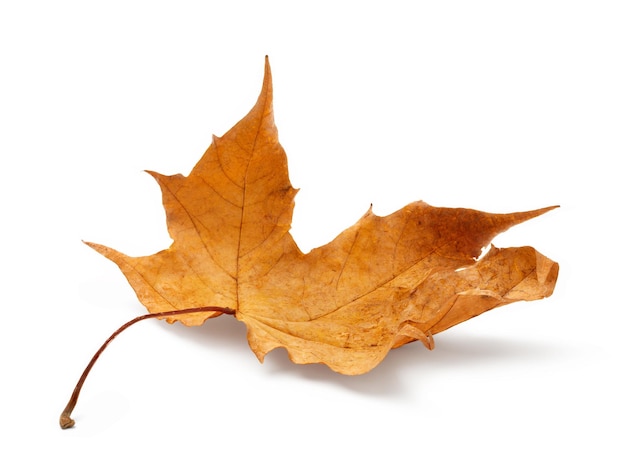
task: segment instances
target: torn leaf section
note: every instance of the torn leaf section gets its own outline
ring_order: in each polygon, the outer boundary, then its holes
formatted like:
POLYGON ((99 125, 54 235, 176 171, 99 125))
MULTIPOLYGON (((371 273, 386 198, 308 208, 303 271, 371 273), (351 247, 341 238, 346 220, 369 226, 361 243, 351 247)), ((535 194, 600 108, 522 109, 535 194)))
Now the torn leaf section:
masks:
MULTIPOLYGON (((461 271, 444 272, 434 275, 414 294, 412 302, 416 308, 411 321, 424 332, 429 332, 433 335, 490 310, 513 302, 538 300, 550 296, 553 292, 558 277, 559 265, 531 247, 510 248, 500 249, 492 246, 489 252, 475 264, 461 271)), ((394 348, 418 339, 402 336, 396 340, 394 348)))

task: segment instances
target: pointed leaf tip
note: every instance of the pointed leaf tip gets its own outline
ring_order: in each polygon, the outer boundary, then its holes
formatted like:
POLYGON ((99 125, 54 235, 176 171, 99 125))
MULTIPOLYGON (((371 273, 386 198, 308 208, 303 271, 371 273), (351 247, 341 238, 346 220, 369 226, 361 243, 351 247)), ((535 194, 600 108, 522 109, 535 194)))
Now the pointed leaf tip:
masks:
POLYGON ((272 80, 271 67, 269 62, 269 58, 266 54, 265 58, 264 73, 263 87, 265 90, 266 86, 270 92, 272 89, 272 80))

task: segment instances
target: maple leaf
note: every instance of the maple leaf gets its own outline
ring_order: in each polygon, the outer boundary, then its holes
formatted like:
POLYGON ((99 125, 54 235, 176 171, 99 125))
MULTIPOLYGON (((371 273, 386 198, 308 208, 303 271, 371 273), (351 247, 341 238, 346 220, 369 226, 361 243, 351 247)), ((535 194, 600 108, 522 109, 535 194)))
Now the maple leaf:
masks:
MULTIPOLYGON (((286 155, 279 142, 273 116, 271 71, 266 57, 264 82, 257 102, 250 112, 221 138, 217 137, 188 176, 151 173, 161 188, 169 233, 173 241, 171 247, 150 256, 131 257, 100 244, 86 243, 118 265, 142 302, 152 314, 205 306, 229 307, 239 321, 246 323, 248 342, 261 362, 270 350, 283 346, 294 363, 324 363, 336 372, 353 375, 365 373, 375 367, 391 349, 418 340, 430 349, 434 348, 433 335, 486 311, 519 300, 533 300, 552 295, 559 266, 530 247, 499 249, 492 247, 483 258, 477 259, 495 236, 509 228, 554 208, 507 214, 492 214, 464 208, 435 208, 423 202, 414 202, 388 216, 379 217, 370 210, 355 224, 338 235, 333 241, 306 254, 300 251, 289 232, 296 191, 289 181, 286 155)), ((185 313, 166 317, 169 322, 179 321, 193 327, 222 312, 185 313)))

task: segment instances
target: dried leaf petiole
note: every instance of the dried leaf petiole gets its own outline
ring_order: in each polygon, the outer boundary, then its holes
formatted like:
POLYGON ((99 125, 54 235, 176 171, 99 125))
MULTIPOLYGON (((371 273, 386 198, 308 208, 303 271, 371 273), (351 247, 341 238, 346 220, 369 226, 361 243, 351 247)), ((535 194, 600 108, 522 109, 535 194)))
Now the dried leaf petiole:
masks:
POLYGON ((59 422, 62 429, 72 428, 76 422, 71 417, 71 413, 76 405, 82 387, 89 373, 101 354, 111 342, 114 339, 122 332, 134 324, 145 319, 158 318, 164 318, 178 315, 208 312, 217 312, 225 314, 234 315, 236 310, 226 307, 209 306, 205 307, 201 307, 153 313, 139 316, 126 323, 116 330, 102 345, 94 355, 83 372, 76 385, 68 403, 60 416, 59 422))

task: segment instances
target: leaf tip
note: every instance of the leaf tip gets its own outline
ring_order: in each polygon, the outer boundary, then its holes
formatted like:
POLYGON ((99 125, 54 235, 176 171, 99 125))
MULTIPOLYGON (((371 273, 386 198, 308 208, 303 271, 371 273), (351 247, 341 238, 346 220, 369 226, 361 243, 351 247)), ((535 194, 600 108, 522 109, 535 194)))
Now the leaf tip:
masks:
POLYGON ((92 248, 93 248, 97 245, 94 243, 89 241, 83 240, 80 241, 82 242, 86 245, 92 248))
POLYGON ((158 181, 161 176, 163 176, 159 173, 151 170, 144 170, 144 172, 148 174, 154 178, 154 179, 158 181))
POLYGON ((560 205, 553 205, 546 207, 542 208, 532 211, 527 212, 528 216, 528 219, 533 218, 535 218, 555 209, 560 208, 560 205))
POLYGON ((265 56, 264 75, 264 79, 263 86, 269 85, 270 89, 271 87, 272 81, 271 68, 268 55, 265 56))

